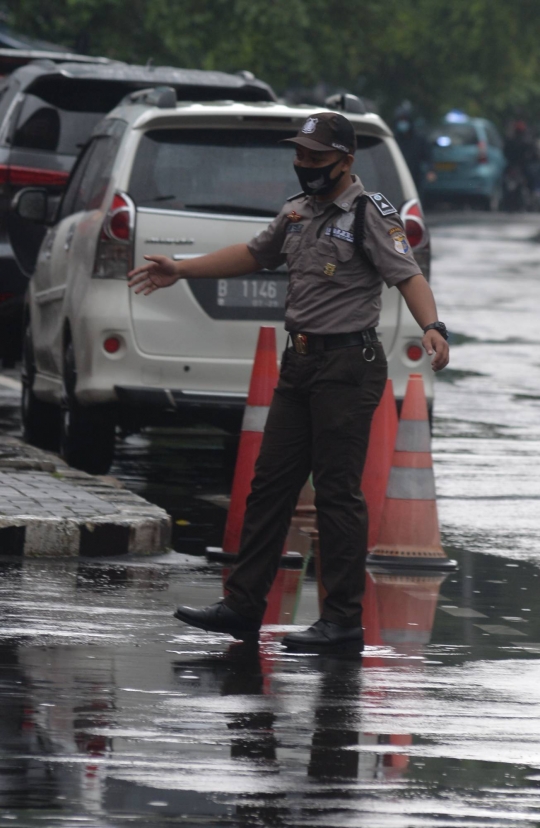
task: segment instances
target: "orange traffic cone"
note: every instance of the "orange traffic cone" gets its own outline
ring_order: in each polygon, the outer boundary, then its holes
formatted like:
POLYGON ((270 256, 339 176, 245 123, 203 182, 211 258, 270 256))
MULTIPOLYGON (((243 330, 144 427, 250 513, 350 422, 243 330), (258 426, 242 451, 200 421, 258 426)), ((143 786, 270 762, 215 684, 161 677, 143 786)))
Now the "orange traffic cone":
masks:
MULTIPOLYGON (((230 503, 222 548, 208 547, 206 551, 207 559, 221 561, 234 561, 238 553, 246 506, 246 500, 250 492, 256 463, 262 442, 264 428, 273 394, 278 378, 276 339, 275 327, 260 326, 259 334, 242 428, 231 494, 230 503)), ((296 569, 301 569, 304 563, 301 554, 294 552, 284 556, 284 563, 296 569)))
POLYGON ((392 381, 387 379, 385 390, 373 417, 367 454, 361 484, 361 489, 366 501, 368 513, 368 549, 372 549, 377 542, 385 501, 386 491, 391 468, 394 449, 398 428, 398 419, 392 381))
POLYGON ((430 431, 427 406, 421 374, 411 374, 403 404, 378 540, 367 560, 368 565, 373 566, 432 569, 456 569, 456 562, 448 559, 441 545, 438 521, 431 449, 430 431))

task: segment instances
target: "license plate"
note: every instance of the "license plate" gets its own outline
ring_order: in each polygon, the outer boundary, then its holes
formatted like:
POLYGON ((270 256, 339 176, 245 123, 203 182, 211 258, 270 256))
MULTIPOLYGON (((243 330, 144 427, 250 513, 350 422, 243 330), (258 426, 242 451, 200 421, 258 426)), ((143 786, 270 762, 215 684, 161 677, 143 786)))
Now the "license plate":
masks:
POLYGON ((457 168, 457 164, 454 162, 438 162, 434 164, 435 170, 442 171, 453 171, 457 168))
POLYGON ((216 286, 216 302, 219 307, 253 308, 284 308, 287 289, 287 281, 283 280, 239 278, 233 279, 218 279, 216 286))

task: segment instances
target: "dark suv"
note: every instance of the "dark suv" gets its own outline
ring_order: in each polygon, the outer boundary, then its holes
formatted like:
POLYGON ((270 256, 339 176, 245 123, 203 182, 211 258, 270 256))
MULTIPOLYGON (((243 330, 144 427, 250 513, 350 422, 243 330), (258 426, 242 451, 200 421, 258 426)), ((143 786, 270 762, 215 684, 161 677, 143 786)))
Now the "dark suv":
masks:
POLYGON ((59 62, 47 58, 29 62, 0 81, 0 357, 9 364, 20 353, 23 299, 44 233, 43 228, 9 211, 11 201, 19 188, 31 185, 45 187, 53 194, 60 192, 66 183, 71 169, 81 149, 86 143, 96 123, 123 98, 134 91, 166 84, 173 87, 181 100, 275 101, 275 96, 270 87, 247 72, 231 75, 219 72, 177 69, 168 67, 141 67, 101 59, 59 62))

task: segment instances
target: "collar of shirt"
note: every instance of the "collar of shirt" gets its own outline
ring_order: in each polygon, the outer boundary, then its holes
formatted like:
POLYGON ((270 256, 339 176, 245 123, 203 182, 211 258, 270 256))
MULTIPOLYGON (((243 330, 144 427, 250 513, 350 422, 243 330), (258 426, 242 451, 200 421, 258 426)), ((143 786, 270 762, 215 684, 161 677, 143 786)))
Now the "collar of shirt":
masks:
POLYGON ((365 192, 365 188, 357 175, 352 175, 352 184, 333 201, 319 201, 313 196, 309 196, 309 202, 314 216, 322 215, 329 207, 337 206, 342 212, 349 212, 352 208, 355 200, 365 192))
POLYGON ((351 209, 356 198, 362 195, 366 191, 358 176, 354 175, 352 177, 353 180, 350 186, 342 193, 339 196, 333 203, 335 205, 345 212, 349 212, 351 209))

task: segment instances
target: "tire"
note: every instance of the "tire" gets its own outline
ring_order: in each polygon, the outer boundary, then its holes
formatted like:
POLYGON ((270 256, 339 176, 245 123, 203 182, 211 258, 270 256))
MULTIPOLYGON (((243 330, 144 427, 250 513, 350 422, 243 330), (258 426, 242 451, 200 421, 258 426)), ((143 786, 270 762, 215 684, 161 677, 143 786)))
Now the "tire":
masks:
POLYGON ((23 440, 35 446, 48 450, 57 451, 60 443, 60 412, 58 407, 42 401, 35 396, 34 387, 36 372, 30 323, 29 320, 24 330, 21 375, 22 386, 21 405, 21 415, 23 430, 23 440))
POLYGON ((81 406, 77 400, 75 394, 77 376, 73 343, 69 342, 65 348, 63 375, 63 388, 61 408, 60 447, 62 457, 69 465, 91 474, 107 474, 114 459, 116 425, 113 408, 104 405, 94 406, 81 406))

